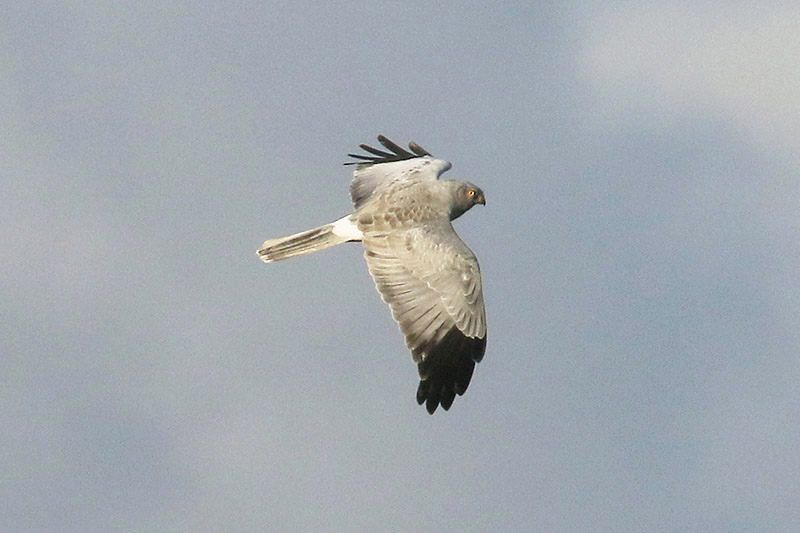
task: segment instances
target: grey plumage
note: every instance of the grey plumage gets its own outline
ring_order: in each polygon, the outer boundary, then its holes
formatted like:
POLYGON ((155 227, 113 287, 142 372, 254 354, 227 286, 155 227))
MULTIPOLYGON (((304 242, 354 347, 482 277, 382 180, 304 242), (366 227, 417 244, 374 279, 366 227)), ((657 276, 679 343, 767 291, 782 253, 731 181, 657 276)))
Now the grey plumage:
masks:
POLYGON ((440 404, 447 411, 456 396, 466 392, 476 363, 484 356, 486 344, 486 320, 478 260, 456 233, 450 222, 477 204, 485 204, 484 192, 472 183, 437 179, 452 166, 448 162, 434 158, 416 143, 409 143, 410 153, 383 136, 377 139, 387 151, 360 145, 369 155, 348 154, 361 161, 352 162, 356 167, 350 191, 355 208, 353 213, 333 223, 291 236, 266 241, 258 253, 266 263, 319 250, 348 241, 363 241, 368 268, 384 301, 390 306, 393 317, 398 323, 421 375, 416 400, 432 414, 440 404))
POLYGON ((264 262, 271 262, 327 248, 346 241, 332 234, 332 224, 323 226, 302 232, 289 237, 269 240, 265 241, 258 253, 261 258, 264 262))

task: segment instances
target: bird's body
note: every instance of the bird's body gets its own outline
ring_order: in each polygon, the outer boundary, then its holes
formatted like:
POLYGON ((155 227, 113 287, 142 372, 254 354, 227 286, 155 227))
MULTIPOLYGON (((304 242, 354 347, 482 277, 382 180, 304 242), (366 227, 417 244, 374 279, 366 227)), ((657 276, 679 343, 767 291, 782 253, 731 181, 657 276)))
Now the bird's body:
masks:
POLYGON ((486 344, 486 322, 479 266, 474 255, 453 230, 451 222, 477 203, 485 204, 483 192, 471 183, 437 179, 451 166, 448 162, 432 158, 425 150, 412 142, 409 146, 414 153, 408 152, 380 135, 378 141, 392 153, 361 145, 372 156, 350 155, 365 161, 358 162, 350 190, 355 209, 353 213, 327 225, 294 235, 266 241, 257 254, 267 263, 323 249, 348 241, 362 241, 369 270, 384 301, 390 305, 393 317, 399 324, 420 374, 417 399, 432 414, 440 404, 447 411, 457 394, 463 394, 469 384, 475 365, 483 356, 486 344))

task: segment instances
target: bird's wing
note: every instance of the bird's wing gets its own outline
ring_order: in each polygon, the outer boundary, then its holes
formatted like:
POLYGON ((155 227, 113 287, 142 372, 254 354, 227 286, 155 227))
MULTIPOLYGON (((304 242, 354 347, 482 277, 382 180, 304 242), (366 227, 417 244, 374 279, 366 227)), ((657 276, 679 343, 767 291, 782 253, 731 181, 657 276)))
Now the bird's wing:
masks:
POLYGON ((356 209, 360 208, 366 200, 370 198, 377 188, 383 184, 393 182, 407 180, 436 180, 444 172, 451 168, 451 164, 446 161, 434 158, 425 150, 414 142, 409 143, 410 152, 397 145, 382 135, 378 135, 378 140, 388 151, 377 149, 365 144, 359 146, 370 155, 347 154, 359 161, 344 163, 348 165, 356 165, 354 176, 350 186, 351 198, 356 209))
POLYGON ((448 220, 416 227, 392 229, 376 216, 370 225, 359 225, 364 233, 365 255, 371 274, 384 301, 390 305, 394 318, 398 323, 418 368, 421 379, 416 401, 424 404, 431 414, 439 404, 447 411, 457 394, 462 395, 468 387, 476 363, 482 359, 486 344, 486 319, 479 266, 476 257, 458 236, 448 220))

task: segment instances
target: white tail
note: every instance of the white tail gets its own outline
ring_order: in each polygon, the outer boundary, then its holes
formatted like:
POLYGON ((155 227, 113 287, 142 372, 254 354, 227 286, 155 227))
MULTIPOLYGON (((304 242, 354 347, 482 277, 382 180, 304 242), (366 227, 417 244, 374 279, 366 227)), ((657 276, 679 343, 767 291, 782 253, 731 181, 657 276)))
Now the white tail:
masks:
POLYGON ((361 240, 361 234, 349 215, 332 223, 299 233, 281 238, 266 240, 257 253, 263 262, 272 262, 325 249, 345 242, 361 240))

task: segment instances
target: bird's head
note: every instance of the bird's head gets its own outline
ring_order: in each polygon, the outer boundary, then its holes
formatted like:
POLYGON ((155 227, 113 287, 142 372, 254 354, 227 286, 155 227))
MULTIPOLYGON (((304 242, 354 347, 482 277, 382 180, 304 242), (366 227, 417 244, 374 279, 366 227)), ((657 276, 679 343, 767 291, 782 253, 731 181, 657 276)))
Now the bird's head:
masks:
POLYGON ((460 182, 454 191, 454 198, 452 199, 451 220, 456 218, 461 215, 472 207, 477 204, 486 205, 484 193, 481 188, 469 182, 460 182))

